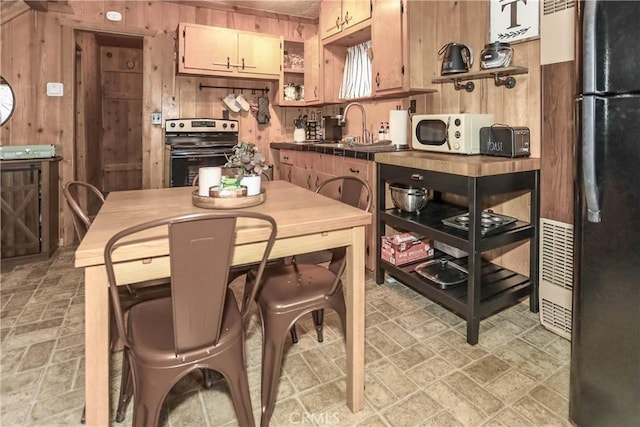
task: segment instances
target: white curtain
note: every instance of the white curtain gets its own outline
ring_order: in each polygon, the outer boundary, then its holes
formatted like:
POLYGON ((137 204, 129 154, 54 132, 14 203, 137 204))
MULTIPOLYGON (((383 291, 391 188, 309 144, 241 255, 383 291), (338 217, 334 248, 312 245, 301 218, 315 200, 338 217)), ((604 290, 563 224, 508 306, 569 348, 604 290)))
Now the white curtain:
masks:
POLYGON ((339 99, 348 99, 366 97, 371 96, 372 90, 372 72, 369 51, 371 48, 371 41, 366 42, 347 48, 347 55, 345 63, 344 73, 339 93, 339 99))

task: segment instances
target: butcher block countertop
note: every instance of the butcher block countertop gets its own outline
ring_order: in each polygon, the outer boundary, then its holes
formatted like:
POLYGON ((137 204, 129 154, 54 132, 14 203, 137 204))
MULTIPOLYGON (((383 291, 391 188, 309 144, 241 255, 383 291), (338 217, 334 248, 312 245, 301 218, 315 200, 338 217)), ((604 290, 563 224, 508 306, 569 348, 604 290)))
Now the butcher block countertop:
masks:
POLYGON ((416 169, 425 170, 472 177, 478 177, 536 170, 540 170, 540 159, 531 157, 527 158, 509 158, 474 155, 469 156, 452 154, 446 154, 418 151, 405 151, 403 152, 375 153, 375 162, 380 163, 416 169))

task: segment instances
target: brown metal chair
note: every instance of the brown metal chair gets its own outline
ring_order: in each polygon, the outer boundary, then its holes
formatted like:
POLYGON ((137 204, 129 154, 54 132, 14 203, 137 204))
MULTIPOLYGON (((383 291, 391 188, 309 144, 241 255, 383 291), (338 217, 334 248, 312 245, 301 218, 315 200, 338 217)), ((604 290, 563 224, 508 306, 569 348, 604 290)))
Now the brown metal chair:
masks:
MULTIPOLYGON (((78 241, 82 241, 92 223, 92 219, 87 210, 83 209, 80 202, 82 195, 87 206, 91 204, 102 206, 105 201, 104 195, 93 185, 80 181, 70 181, 63 186, 63 194, 72 213, 75 233, 78 241), (85 194, 80 193, 85 190, 85 194)), ((170 296, 171 291, 169 278, 165 278, 132 284, 119 288, 120 302, 123 312, 127 312, 134 305, 151 299, 170 296)), ((120 393, 116 414, 116 421, 120 422, 124 420, 126 409, 131 396, 125 391, 130 388, 127 384, 129 368, 127 360, 123 356, 120 393)), ((118 335, 116 331, 116 323, 114 313, 110 309, 110 348, 114 349, 117 345, 118 335)), ((211 379, 203 372, 205 379, 205 387, 210 387, 212 383, 211 379)), ((84 424, 84 411, 80 421, 84 424)))
MULTIPOLYGON (((243 304, 250 302, 253 295, 257 295, 257 301, 263 329, 263 349, 261 395, 262 409, 261 426, 267 427, 274 410, 285 342, 289 331, 294 327, 296 321, 306 314, 321 311, 326 308, 334 309, 340 318, 344 331, 346 324, 346 309, 341 278, 346 265, 346 247, 331 250, 332 254, 328 267, 315 264, 292 263, 267 268, 264 273, 261 287, 257 280, 259 272, 253 270, 247 274, 247 281, 243 298, 243 304)), ((371 208, 370 188, 366 182, 359 178, 350 176, 328 179, 324 185, 341 179, 340 200, 353 206, 360 206, 360 201, 366 200, 366 211, 371 208)), ((322 313, 317 318, 322 328, 322 313)))
POLYGON ((219 371, 227 380, 240 426, 254 426, 245 362, 244 329, 257 285, 240 311, 233 295, 228 289, 229 267, 232 259, 237 225, 264 230, 264 252, 256 274, 256 284, 260 283, 266 263, 276 238, 276 223, 270 216, 252 212, 229 211, 186 215, 152 221, 119 232, 110 239, 105 248, 105 262, 119 335, 125 346, 124 356, 130 361, 134 401, 133 426, 156 426, 163 401, 171 388, 180 378, 197 369, 209 369, 219 371), (171 276, 171 296, 142 302, 130 308, 126 319, 120 302, 119 287, 115 277, 113 259, 121 248, 144 241, 142 231, 163 226, 168 228, 171 276))
MULTIPOLYGON (((371 189, 368 184, 359 177, 347 175, 348 176, 338 176, 327 179, 318 185, 315 193, 324 194, 332 198, 337 194, 339 200, 352 206, 361 208, 369 213, 372 205, 371 189)), ((293 258, 293 262, 305 264, 312 263, 318 264, 319 263, 330 261, 332 256, 331 251, 322 251, 313 253, 298 255, 293 258)), ((317 310, 312 312, 314 323, 316 329, 318 342, 323 342, 323 310, 317 310)), ((298 341, 295 323, 290 332, 293 343, 297 343, 298 341)))

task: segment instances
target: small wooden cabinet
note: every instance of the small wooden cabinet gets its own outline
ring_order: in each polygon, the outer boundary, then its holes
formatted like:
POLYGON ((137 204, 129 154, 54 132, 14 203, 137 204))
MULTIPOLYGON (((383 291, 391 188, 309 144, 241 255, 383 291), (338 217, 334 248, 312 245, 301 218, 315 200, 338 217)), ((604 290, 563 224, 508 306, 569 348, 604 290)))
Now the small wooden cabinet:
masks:
POLYGON ((318 104, 320 101, 320 65, 319 40, 317 34, 304 41, 284 40, 282 68, 279 84, 278 106, 296 106, 300 107, 310 105, 318 104), (292 100, 290 99, 285 99, 285 88, 291 86, 304 89, 301 99, 292 100), (295 64, 295 58, 304 58, 304 67, 295 64))
POLYGON ((61 158, 51 158, 49 159, 15 160, 0 162, 1 197, 2 210, 1 255, 4 265, 8 262, 15 263, 48 259, 58 246, 59 171, 58 166, 61 158))
POLYGON ((323 40, 333 36, 340 37, 342 32, 348 32, 349 30, 358 28, 358 25, 370 19, 371 17, 371 0, 323 0, 320 5, 319 28, 320 37, 323 40))
MULTIPOLYGON (((372 191, 371 197, 373 198, 371 211, 374 216, 374 223, 366 228, 365 234, 366 244, 365 265, 369 270, 373 270, 375 263, 375 221, 376 203, 374 169, 374 165, 372 161, 322 153, 287 150, 280 150, 279 163, 280 178, 314 192, 324 180, 336 176, 352 175, 360 177, 368 183, 372 191)), ((333 198, 339 198, 339 187, 329 187, 326 192, 323 188, 323 194, 333 198)), ((368 201, 363 200, 363 206, 368 201)))
POLYGON ((408 95, 435 91, 432 81, 438 68, 436 28, 436 5, 430 2, 399 0, 375 0, 372 15, 371 34, 373 55, 372 60, 372 84, 373 98, 393 95, 408 95))
POLYGON ((250 32, 224 28, 185 23, 180 23, 178 30, 178 72, 192 74, 269 79, 278 79, 281 73, 281 63, 283 43, 281 37, 268 34, 250 32))

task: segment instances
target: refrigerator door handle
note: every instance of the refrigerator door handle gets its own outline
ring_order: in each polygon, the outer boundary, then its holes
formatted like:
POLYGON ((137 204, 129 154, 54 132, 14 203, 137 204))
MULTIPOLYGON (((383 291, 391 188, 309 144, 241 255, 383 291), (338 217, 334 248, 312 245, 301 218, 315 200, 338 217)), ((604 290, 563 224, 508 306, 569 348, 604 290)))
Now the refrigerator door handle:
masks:
POLYGON ((582 94, 591 94, 596 92, 596 17, 597 1, 584 1, 584 8, 582 26, 582 49, 583 81, 582 94))
POLYGON ((596 97, 590 96, 582 98, 582 124, 581 128, 582 138, 582 178, 587 211, 587 221, 597 223, 601 222, 601 214, 596 169, 596 137, 595 133, 596 127, 596 113, 595 111, 596 97))

